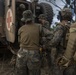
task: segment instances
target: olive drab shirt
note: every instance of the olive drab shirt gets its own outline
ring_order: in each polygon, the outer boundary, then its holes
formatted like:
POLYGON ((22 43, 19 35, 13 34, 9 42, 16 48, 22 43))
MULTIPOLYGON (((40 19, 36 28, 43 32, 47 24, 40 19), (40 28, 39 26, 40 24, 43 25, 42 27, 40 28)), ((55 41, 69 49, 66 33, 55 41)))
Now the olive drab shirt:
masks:
POLYGON ((76 23, 75 23, 71 26, 70 30, 70 34, 67 46, 66 50, 64 54, 64 57, 68 60, 72 59, 73 57, 74 56, 75 61, 76 59, 76 54, 75 57, 74 54, 75 54, 76 50, 76 23))
POLYGON ((20 28, 18 32, 18 39, 20 43, 20 47, 23 48, 30 50, 28 49, 32 50, 36 50, 34 49, 38 50, 39 48, 39 43, 40 37, 39 39, 40 35, 40 26, 42 25, 34 24, 34 23, 30 25, 25 25, 20 28))

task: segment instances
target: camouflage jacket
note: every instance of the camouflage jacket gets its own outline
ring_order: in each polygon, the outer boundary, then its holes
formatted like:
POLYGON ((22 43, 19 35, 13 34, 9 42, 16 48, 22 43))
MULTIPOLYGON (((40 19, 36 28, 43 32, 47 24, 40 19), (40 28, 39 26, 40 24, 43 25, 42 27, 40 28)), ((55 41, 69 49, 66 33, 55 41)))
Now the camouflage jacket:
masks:
MULTIPOLYGON (((50 47, 49 42, 52 38, 53 37, 52 32, 48 29, 50 29, 49 24, 47 25, 43 25, 42 28, 42 41, 41 41, 43 46, 45 46, 45 48, 49 48, 50 47)), ((47 24, 46 22, 45 24, 47 24)))
POLYGON ((48 29, 44 27, 42 29, 42 41, 43 45, 47 48, 49 47, 49 42, 52 38, 53 37, 52 32, 48 29))
POLYGON ((48 21, 45 21, 43 25, 43 27, 48 28, 46 29, 50 29, 50 25, 48 21))
POLYGON ((54 33, 53 40, 52 38, 51 43, 52 47, 59 48, 57 49, 61 48, 59 49, 64 48, 66 47, 66 35, 69 30, 70 26, 68 24, 64 25, 61 23, 59 23, 55 29, 53 33, 54 33))

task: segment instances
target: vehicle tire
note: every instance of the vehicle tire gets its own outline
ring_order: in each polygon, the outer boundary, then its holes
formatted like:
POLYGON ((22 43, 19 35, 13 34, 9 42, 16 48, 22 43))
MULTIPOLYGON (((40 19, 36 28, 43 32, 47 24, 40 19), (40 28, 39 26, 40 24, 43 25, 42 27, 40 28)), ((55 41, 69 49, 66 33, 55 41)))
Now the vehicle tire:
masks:
POLYGON ((40 3, 40 5, 42 13, 46 15, 47 19, 51 25, 53 18, 53 10, 51 6, 52 5, 50 5, 46 3, 40 3))

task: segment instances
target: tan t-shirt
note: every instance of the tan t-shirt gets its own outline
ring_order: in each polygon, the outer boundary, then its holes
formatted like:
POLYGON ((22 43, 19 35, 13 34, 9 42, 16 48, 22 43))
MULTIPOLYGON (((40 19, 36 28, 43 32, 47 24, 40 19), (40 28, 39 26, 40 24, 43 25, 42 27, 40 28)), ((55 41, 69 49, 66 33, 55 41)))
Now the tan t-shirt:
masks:
POLYGON ((39 45, 40 33, 40 25, 34 24, 30 24, 32 25, 25 25, 20 28, 18 32, 18 39, 20 43, 20 47, 23 48, 30 50, 36 50, 34 49, 38 50, 39 49, 39 45))

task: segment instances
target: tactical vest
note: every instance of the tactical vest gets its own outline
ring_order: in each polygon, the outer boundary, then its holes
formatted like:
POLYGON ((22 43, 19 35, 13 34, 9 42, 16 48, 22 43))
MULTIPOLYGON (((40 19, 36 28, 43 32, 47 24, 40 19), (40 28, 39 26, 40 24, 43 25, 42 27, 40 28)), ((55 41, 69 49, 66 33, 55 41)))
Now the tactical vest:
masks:
POLYGON ((69 35, 69 28, 66 27, 68 26, 63 26, 63 34, 62 38, 63 36, 62 40, 61 44, 62 42, 63 49, 66 49, 67 44, 69 35))
POLYGON ((63 30, 63 33, 61 38, 62 38, 60 42, 58 43, 57 48, 58 53, 63 54, 66 48, 68 40, 68 35, 69 37, 68 33, 69 35, 69 28, 71 28, 66 25, 60 25, 62 30, 63 30))
POLYGON ((75 23, 71 26, 70 31, 70 33, 68 42, 66 50, 64 54, 64 56, 68 59, 69 59, 73 58, 74 55, 74 60, 76 61, 76 23, 75 23))

